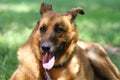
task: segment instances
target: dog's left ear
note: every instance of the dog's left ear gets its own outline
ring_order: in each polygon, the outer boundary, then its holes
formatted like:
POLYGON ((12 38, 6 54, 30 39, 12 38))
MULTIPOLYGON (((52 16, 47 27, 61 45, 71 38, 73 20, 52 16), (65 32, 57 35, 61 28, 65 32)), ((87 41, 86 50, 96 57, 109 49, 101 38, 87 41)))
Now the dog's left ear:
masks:
POLYGON ((41 5, 40 14, 43 15, 43 14, 48 12, 51 11, 52 11, 52 5, 51 4, 43 3, 41 5))
POLYGON ((83 9, 79 7, 77 8, 75 8, 69 11, 67 11, 67 14, 71 16, 71 20, 73 21, 76 17, 78 13, 82 15, 84 15, 85 14, 83 9))

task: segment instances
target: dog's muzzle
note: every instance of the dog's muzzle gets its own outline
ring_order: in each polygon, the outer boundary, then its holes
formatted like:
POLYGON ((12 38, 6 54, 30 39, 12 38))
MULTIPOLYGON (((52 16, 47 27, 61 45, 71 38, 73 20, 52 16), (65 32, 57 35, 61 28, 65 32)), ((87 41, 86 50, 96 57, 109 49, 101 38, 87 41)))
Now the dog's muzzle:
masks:
POLYGON ((53 53, 53 49, 54 51, 52 44, 49 42, 42 42, 40 45, 40 49, 43 55, 42 61, 42 65, 44 69, 48 69, 48 70, 52 68, 54 65, 55 61, 55 57, 53 53))
POLYGON ((42 42, 40 45, 40 50, 43 52, 41 53, 52 52, 54 51, 54 49, 53 45, 49 42, 42 42))
POLYGON ((48 70, 52 68, 53 67, 55 62, 55 58, 57 58, 63 55, 65 50, 66 43, 64 42, 62 42, 59 46, 55 46, 51 43, 46 41, 47 42, 42 42, 40 45, 40 49, 43 55, 42 62, 43 68, 48 69, 48 70))

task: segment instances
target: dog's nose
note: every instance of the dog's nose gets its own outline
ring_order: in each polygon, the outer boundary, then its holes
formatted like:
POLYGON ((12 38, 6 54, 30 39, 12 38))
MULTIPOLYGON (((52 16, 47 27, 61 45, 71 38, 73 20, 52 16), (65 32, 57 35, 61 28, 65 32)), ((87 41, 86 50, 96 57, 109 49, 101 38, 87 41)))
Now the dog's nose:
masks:
POLYGON ((50 48, 49 46, 42 46, 42 50, 45 52, 49 52, 50 48))
POLYGON ((49 52, 51 47, 50 48, 50 44, 46 42, 45 42, 41 44, 41 48, 43 52, 49 52))

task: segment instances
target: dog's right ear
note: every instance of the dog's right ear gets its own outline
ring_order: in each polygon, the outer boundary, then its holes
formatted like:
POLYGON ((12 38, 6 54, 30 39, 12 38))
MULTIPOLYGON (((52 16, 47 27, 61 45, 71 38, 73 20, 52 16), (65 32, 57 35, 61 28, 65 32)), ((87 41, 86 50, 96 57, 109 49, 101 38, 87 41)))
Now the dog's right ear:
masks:
POLYGON ((52 5, 46 3, 42 3, 41 6, 40 13, 42 16, 45 12, 46 13, 50 11, 52 11, 52 5))

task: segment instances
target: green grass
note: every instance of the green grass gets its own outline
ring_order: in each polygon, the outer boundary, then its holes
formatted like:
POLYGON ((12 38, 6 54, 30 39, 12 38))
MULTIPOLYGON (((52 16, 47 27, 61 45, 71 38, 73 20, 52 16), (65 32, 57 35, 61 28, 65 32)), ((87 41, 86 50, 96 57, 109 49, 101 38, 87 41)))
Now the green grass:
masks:
MULTIPOLYGON (((40 3, 43 1, 38 0, 0 0, 0 80, 8 80, 13 72, 17 67, 18 62, 17 60, 16 53, 19 47, 26 41, 30 34, 37 21, 40 19, 39 11, 40 7, 40 3)), ((50 3, 53 4, 53 8, 58 12, 62 13, 62 12, 70 10, 72 8, 77 7, 81 7, 85 10, 85 14, 84 16, 78 15, 77 20, 76 18, 76 23, 78 26, 79 37, 87 41, 93 42, 97 42, 103 45, 110 45, 118 47, 120 51, 120 11, 119 7, 120 3, 120 0, 73 0, 75 1, 71 0, 44 0, 44 2, 50 3)), ((109 55, 112 60, 120 70, 120 53, 119 51, 117 55, 109 54, 109 55)))

